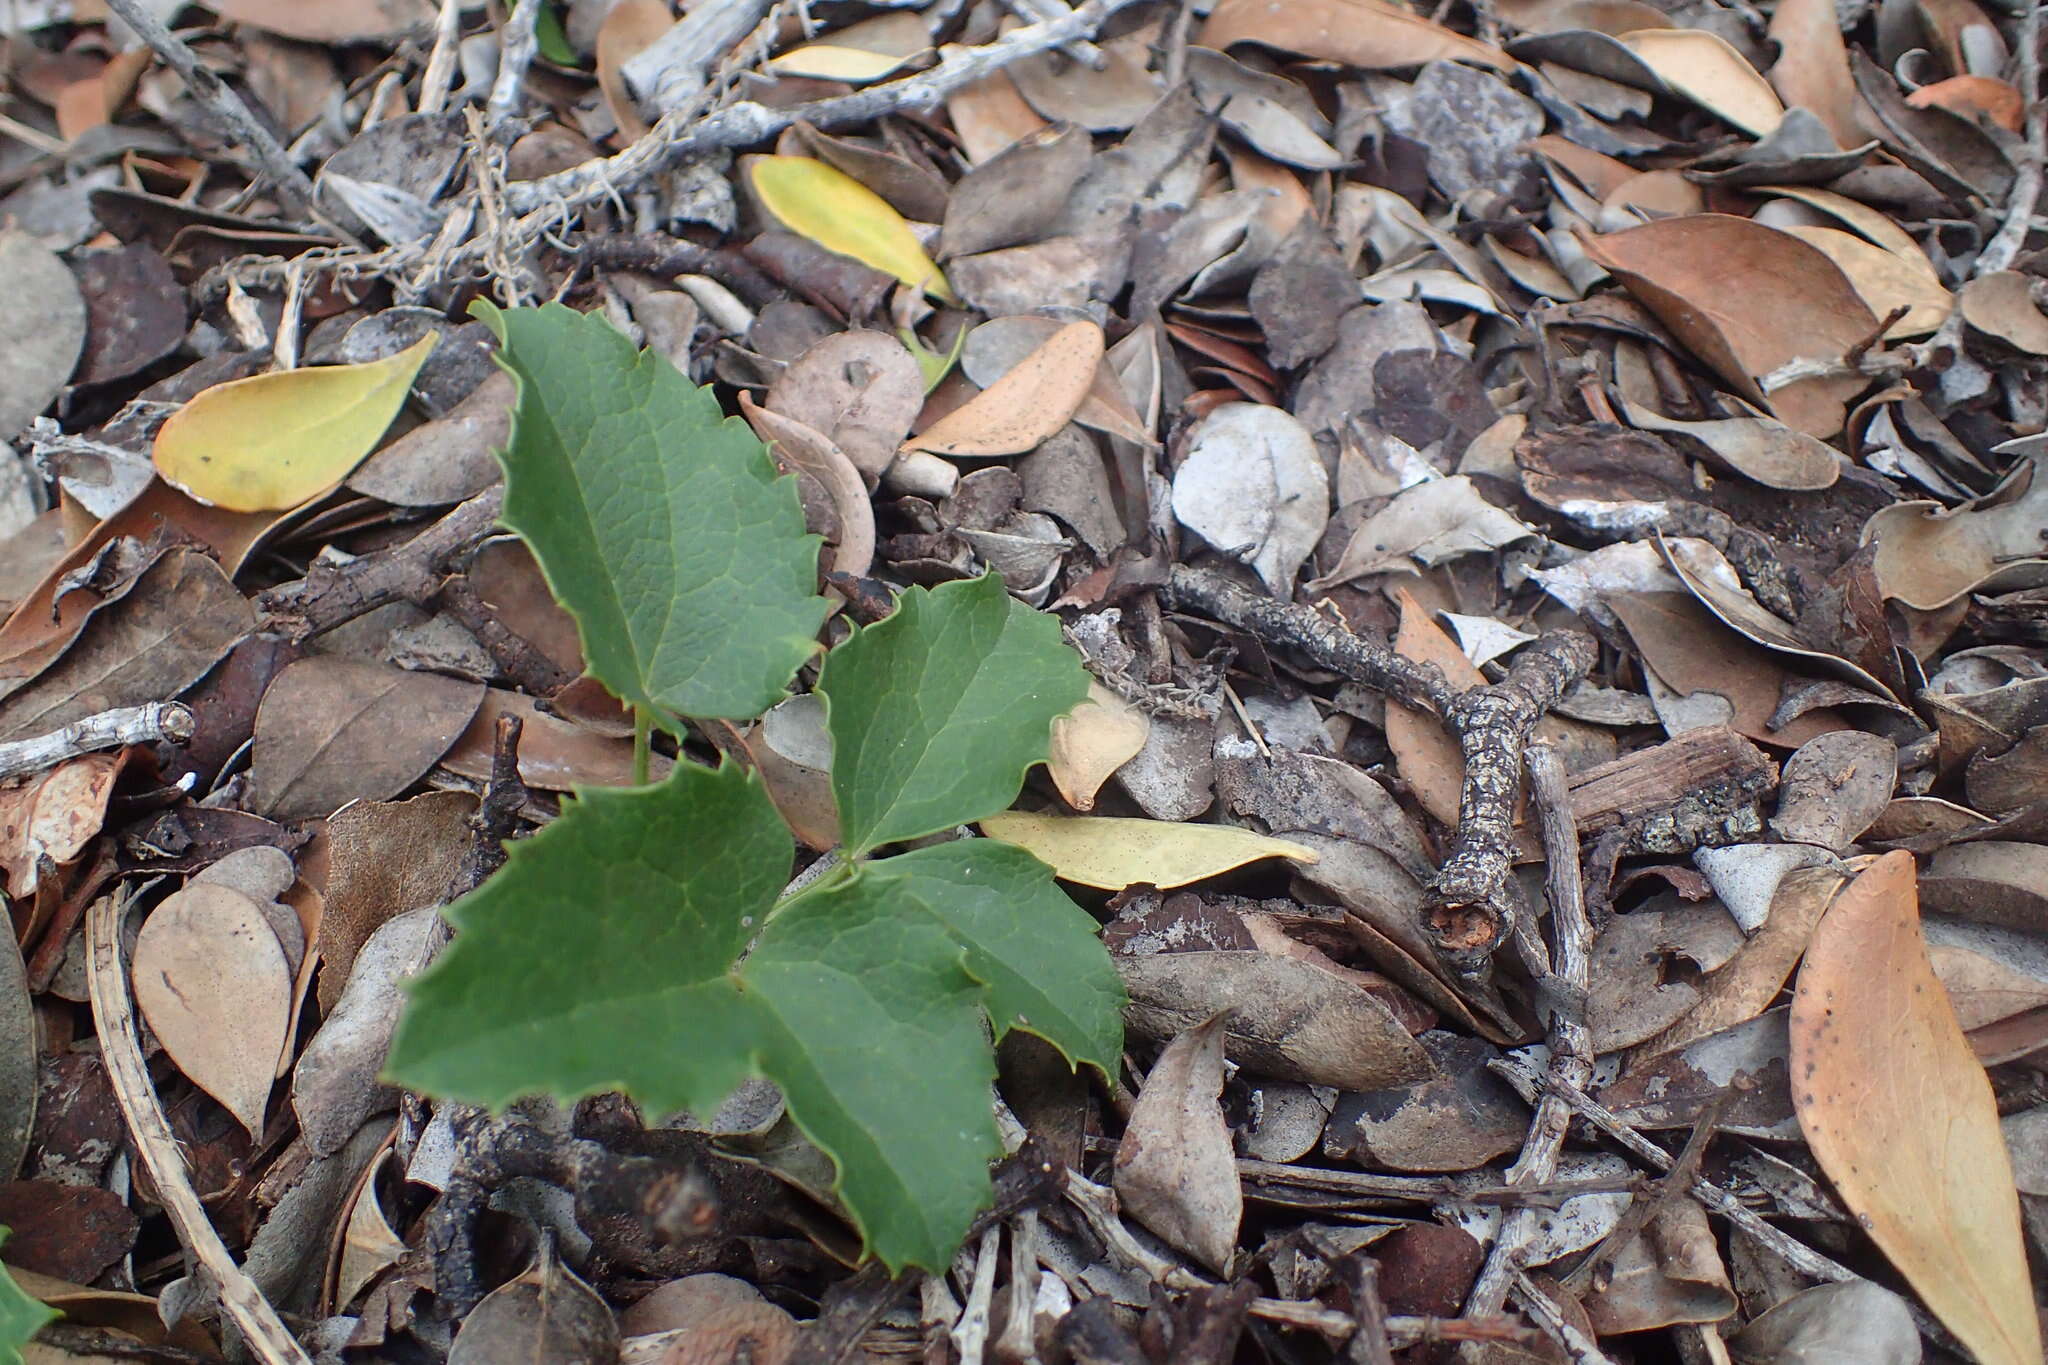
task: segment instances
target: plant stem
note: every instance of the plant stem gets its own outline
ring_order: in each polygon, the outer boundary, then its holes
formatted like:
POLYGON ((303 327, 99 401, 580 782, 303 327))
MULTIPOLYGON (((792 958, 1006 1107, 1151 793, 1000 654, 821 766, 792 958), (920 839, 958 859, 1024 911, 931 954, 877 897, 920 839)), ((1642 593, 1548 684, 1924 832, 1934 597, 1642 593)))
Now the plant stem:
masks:
POLYGON ((633 779, 636 786, 647 786, 650 781, 652 713, 644 706, 636 704, 633 709, 634 727, 633 779))

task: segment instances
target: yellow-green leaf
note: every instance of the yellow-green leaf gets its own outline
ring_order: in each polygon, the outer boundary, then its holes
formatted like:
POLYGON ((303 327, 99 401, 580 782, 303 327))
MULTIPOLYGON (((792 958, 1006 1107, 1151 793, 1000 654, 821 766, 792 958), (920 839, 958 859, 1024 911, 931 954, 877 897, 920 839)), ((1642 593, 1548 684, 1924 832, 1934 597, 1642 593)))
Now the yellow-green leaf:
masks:
POLYGON ((153 447, 154 464, 163 479, 200 501, 238 512, 290 509, 336 488, 374 448, 398 411, 437 338, 431 334, 395 356, 364 364, 296 369, 222 383, 201 392, 163 425, 153 447))
POLYGON ((760 156, 750 163, 751 183, 763 206, 784 226, 834 252, 846 255, 947 302, 955 299, 942 273, 929 257, 902 216, 883 199, 856 180, 823 161, 808 157, 760 156))
POLYGON ((1320 860, 1314 849, 1233 826, 1108 817, 1065 817, 1009 812, 980 820, 984 835, 1025 849, 1052 867, 1059 878, 1102 889, 1118 890, 1141 883, 1166 888, 1201 880, 1264 858, 1283 857, 1307 864, 1320 860))
POLYGON ((875 52, 827 43, 816 43, 803 46, 769 60, 765 66, 776 74, 842 81, 858 84, 878 80, 898 70, 909 60, 909 56, 875 52))

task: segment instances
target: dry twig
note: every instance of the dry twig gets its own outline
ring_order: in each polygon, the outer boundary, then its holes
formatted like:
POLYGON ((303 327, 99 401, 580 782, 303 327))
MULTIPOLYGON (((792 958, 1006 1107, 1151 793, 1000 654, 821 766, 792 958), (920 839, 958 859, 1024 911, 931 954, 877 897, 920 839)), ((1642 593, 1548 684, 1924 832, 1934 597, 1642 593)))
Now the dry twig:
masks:
POLYGON ((147 1073, 121 948, 120 922, 128 901, 125 896, 107 896, 94 903, 86 918, 90 1000, 96 1031, 108 1076, 131 1138, 181 1242, 216 1289, 224 1309, 262 1365, 311 1365, 310 1359, 224 1245, 192 1187, 183 1158, 147 1073))
POLYGON ((73 757, 127 745, 190 741, 194 732, 194 719, 188 707, 174 702, 160 702, 106 711, 79 719, 49 733, 0 744, 0 781, 43 770, 73 757))
POLYGON ((108 6, 142 38, 181 77, 201 107, 231 141, 245 148, 254 158, 258 168, 294 213, 309 213, 313 206, 314 188, 310 179, 295 165, 273 135, 197 56, 157 16, 157 11, 142 0, 107 0, 108 6))

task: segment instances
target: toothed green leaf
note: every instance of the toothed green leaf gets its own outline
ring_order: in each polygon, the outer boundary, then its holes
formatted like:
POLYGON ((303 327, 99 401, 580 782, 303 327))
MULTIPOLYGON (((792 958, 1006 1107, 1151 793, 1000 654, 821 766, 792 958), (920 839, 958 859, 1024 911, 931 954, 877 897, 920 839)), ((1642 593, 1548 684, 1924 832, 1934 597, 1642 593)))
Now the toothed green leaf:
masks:
POLYGON ((1051 720, 1085 699, 1087 679, 1075 653, 1061 642, 1058 621, 1011 598, 993 574, 978 579, 904 591, 892 616, 857 633, 827 656, 817 689, 826 702, 834 752, 832 778, 844 844, 856 855, 887 843, 928 835, 1003 810, 1015 799, 1027 767, 1046 758, 1051 720))
POLYGON ((621 699, 662 713, 739 719, 755 716, 781 698, 794 672, 812 653, 829 604, 815 593, 817 537, 806 534, 793 479, 778 478, 765 447, 738 418, 723 418, 714 398, 652 351, 638 351, 599 314, 581 314, 557 304, 505 312, 481 302, 473 309, 501 339, 500 360, 519 382, 511 442, 501 456, 507 474, 503 520, 527 541, 559 601, 578 621, 589 672, 621 699))

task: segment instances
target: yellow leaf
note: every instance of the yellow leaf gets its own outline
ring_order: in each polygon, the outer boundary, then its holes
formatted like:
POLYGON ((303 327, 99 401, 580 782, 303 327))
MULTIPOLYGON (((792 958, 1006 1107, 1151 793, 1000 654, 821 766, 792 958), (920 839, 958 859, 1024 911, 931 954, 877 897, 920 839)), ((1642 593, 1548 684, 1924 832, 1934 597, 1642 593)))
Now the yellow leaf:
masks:
POLYGON ((400 353, 366 364, 295 369, 226 382, 204 390, 164 423, 154 443, 153 458, 158 472, 168 482, 202 502, 240 512, 290 509, 336 488, 373 449, 399 409, 437 338, 430 334, 400 353))
POLYGON ((909 60, 909 56, 875 52, 827 43, 815 43, 799 47, 769 60, 765 65, 774 74, 859 83, 874 81, 893 73, 909 60))
POLYGON ((1102 889, 1118 890, 1134 884, 1173 887, 1207 878, 1267 857, 1284 857, 1308 864, 1320 860, 1313 849, 1234 826, 1106 817, 1065 817, 1007 812, 979 822, 987 836, 1024 848, 1052 867, 1059 878, 1102 889))
POLYGON ((846 255, 945 301, 955 298, 937 266, 932 262, 901 215, 882 198, 843 172, 815 158, 788 156, 760 156, 750 166, 751 182, 764 207, 788 229, 834 252, 846 255))
POLYGON ((2043 1348, 2031 1290, 2018 1199, 1992 1088, 1931 966, 1920 927, 1913 856, 1900 850, 1883 856, 1838 896, 1820 919, 1801 968, 1790 1018, 1792 1095, 1801 1127, 1815 1158, 1877 1246, 1981 1365, 2039 1365, 2043 1348))
POLYGON ((1136 707, 1098 682, 1090 681, 1088 698, 1052 722, 1048 769, 1063 798, 1076 810, 1085 812, 1093 809, 1095 796, 1104 782, 1143 748, 1151 729, 1148 717, 1136 707))

